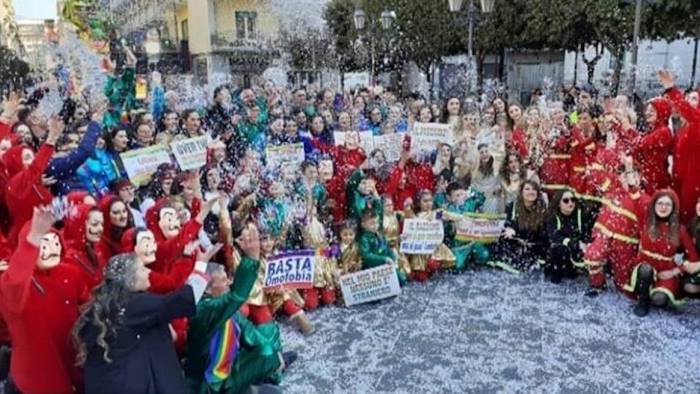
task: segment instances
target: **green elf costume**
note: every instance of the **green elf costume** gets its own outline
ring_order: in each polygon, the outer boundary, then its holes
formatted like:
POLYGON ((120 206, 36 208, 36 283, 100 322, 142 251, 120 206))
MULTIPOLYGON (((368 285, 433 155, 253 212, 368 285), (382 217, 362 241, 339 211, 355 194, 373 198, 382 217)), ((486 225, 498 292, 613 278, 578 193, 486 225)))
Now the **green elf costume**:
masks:
POLYGON ((190 320, 184 370, 190 393, 236 393, 243 392, 252 384, 267 380, 274 382, 280 382, 283 363, 281 355, 281 342, 278 328, 274 322, 256 326, 237 311, 245 303, 257 277, 259 262, 247 257, 242 257, 229 292, 217 297, 206 296, 197 305, 196 315, 190 320))
MULTIPOLYGON (((485 265, 488 261, 490 257, 489 249, 482 243, 473 241, 460 241, 454 238, 449 245, 456 259, 455 264, 455 269, 459 272, 463 271, 466 267, 467 263, 473 260, 477 265, 485 265)), ((446 210, 451 213, 462 215, 466 213, 474 213, 478 211, 483 204, 485 200, 483 193, 474 190, 470 188, 468 192, 468 197, 462 204, 458 205, 451 202, 447 204, 446 210)))
MULTIPOLYGON (((399 257, 394 250, 390 247, 389 243, 383 233, 380 221, 378 232, 365 225, 367 219, 379 220, 379 216, 375 215, 374 210, 367 209, 363 215, 363 222, 357 239, 359 246, 362 263, 362 269, 371 269, 386 264, 388 258, 400 265, 399 257)), ((404 285, 407 281, 407 272, 398 266, 396 270, 400 285, 404 285)))

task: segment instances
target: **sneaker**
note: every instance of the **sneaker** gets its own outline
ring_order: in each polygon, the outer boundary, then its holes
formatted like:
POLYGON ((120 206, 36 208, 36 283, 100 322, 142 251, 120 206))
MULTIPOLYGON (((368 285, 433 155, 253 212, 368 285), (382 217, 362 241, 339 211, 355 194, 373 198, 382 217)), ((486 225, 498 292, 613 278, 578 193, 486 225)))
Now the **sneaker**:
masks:
POLYGON ((634 314, 639 317, 644 317, 648 315, 650 308, 650 307, 649 303, 645 302, 639 302, 634 306, 633 310, 634 314))
POLYGON ((298 358, 298 353, 294 351, 283 352, 282 356, 284 363, 284 369, 287 370, 298 358))

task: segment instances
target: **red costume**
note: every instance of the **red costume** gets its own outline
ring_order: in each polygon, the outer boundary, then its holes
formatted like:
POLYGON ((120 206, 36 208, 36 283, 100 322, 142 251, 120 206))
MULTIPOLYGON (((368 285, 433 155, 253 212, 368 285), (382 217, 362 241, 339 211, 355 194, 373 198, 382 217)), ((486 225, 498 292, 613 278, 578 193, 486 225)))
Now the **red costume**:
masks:
POLYGON ((81 384, 80 373, 75 364, 76 356, 72 341, 71 331, 79 315, 79 305, 86 301, 88 297, 87 289, 82 281, 82 276, 76 267, 61 262, 55 267, 43 271, 36 267, 39 256, 39 248, 33 245, 26 239, 29 228, 28 224, 20 234, 18 247, 10 262, 9 268, 0 279, 0 309, 9 327, 13 349, 11 361, 10 374, 18 389, 25 394, 40 393, 73 393, 81 384))
POLYGON ((651 126, 653 130, 643 136, 637 143, 634 150, 633 155, 635 162, 639 164, 644 188, 648 193, 652 193, 656 191, 670 186, 670 176, 668 170, 668 158, 671 152, 673 141, 673 136, 668 126, 668 121, 671 115, 671 111, 672 107, 669 101, 661 98, 655 98, 649 102, 657 112, 657 121, 651 126))
POLYGON ((644 211, 648 204, 649 196, 639 191, 628 192, 620 186, 612 189, 602 200, 603 204, 593 229, 593 241, 587 248, 584 255, 584 260, 589 271, 591 287, 602 288, 605 282, 603 267, 606 262, 610 262, 616 288, 623 290, 629 279, 633 269, 636 265, 636 257, 638 252, 639 236, 639 231, 644 225, 644 211))
POLYGON ((160 210, 167 204, 167 199, 159 199, 153 207, 149 208, 146 214, 146 224, 148 228, 154 235, 157 245, 156 260, 149 268, 152 270, 164 273, 170 273, 174 262, 180 259, 186 245, 191 242, 197 239, 199 231, 202 225, 194 219, 190 220, 182 226, 177 236, 170 238, 166 238, 158 223, 160 219, 160 210))
POLYGON ((564 190, 570 188, 569 182, 570 174, 571 156, 569 153, 569 138, 560 135, 550 146, 545 156, 544 161, 540 167, 539 176, 542 184, 542 188, 552 197, 553 193, 560 190, 564 190))
POLYGON ((528 139, 527 135, 523 129, 519 127, 514 127, 510 136, 508 143, 508 148, 513 151, 517 153, 523 161, 527 159, 529 154, 528 139))
POLYGON ((700 196, 700 172, 698 172, 700 161, 697 150, 700 145, 700 110, 694 107, 684 99, 683 94, 675 87, 667 92, 667 96, 672 102, 676 111, 680 113, 686 123, 679 131, 675 138, 672 171, 672 181, 674 189, 678 194, 680 199, 680 215, 682 223, 687 223, 695 216, 695 206, 700 196))
POLYGON ((102 241, 95 243, 89 242, 86 237, 86 225, 90 212, 95 211, 100 212, 98 208, 90 205, 83 204, 76 207, 76 214, 65 219, 65 225, 63 231, 63 236, 67 246, 66 263, 77 267, 83 275, 83 279, 90 291, 102 282, 104 266, 106 266, 110 256, 108 248, 102 241))
POLYGON ((569 171, 569 184, 577 194, 584 196, 589 195, 588 185, 586 181, 586 169, 592 161, 596 149, 596 145, 592 138, 587 138, 579 128, 573 128, 570 139, 570 154, 571 154, 569 171))
POLYGON ((408 180, 408 176, 401 165, 397 165, 392 169, 384 187, 384 193, 390 196, 394 206, 394 210, 403 211, 405 206, 405 201, 410 198, 412 200, 418 191, 414 185, 408 180))
MULTIPOLYGON (((660 221, 656 224, 658 233, 657 238, 653 238, 646 224, 641 232, 639 252, 636 259, 636 264, 625 287, 626 291, 633 292, 637 283, 637 270, 641 264, 649 264, 653 269, 655 274, 651 289, 651 294, 662 293, 666 295, 671 303, 675 304, 681 290, 681 279, 678 275, 667 279, 661 279, 656 276, 663 271, 672 270, 677 267, 673 257, 679 252, 685 252, 685 260, 698 261, 698 254, 695 249, 692 239, 684 226, 679 226, 678 244, 673 244, 669 239, 671 232, 671 225, 667 222, 660 221)), ((674 209, 678 209, 679 203, 677 195, 669 190, 663 190, 656 193, 651 200, 652 203, 656 201, 659 194, 670 192, 674 205, 674 209)))
POLYGON ((22 145, 14 146, 7 151, 3 157, 4 162, 9 179, 5 196, 8 209, 11 215, 11 224, 8 236, 8 240, 12 246, 17 245, 18 234, 23 225, 31 219, 34 207, 49 204, 53 197, 52 193, 41 182, 42 175, 49 163, 54 152, 54 146, 43 143, 31 164, 26 169, 22 162, 22 150, 32 148, 22 145))

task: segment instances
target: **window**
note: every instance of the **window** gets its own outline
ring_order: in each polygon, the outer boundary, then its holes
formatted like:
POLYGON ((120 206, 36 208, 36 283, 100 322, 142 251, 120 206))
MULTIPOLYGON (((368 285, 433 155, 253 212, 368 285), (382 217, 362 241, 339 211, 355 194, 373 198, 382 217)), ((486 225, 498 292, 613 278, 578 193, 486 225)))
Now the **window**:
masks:
POLYGON ((185 19, 181 22, 181 40, 185 41, 188 40, 188 21, 189 20, 185 19))
POLYGON ((248 39, 250 40, 255 39, 256 24, 257 12, 245 11, 235 11, 236 37, 238 39, 248 39))

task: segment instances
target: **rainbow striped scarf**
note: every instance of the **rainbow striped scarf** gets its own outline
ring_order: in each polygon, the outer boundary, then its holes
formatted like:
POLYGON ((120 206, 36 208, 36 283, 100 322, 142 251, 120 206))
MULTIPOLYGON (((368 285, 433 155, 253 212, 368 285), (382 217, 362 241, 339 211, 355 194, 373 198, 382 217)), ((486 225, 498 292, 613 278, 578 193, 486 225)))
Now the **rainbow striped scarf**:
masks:
POLYGON ((209 364, 205 372, 205 378, 208 384, 217 386, 224 382, 230 375, 233 363, 239 347, 240 328, 235 322, 233 316, 224 323, 222 328, 214 335, 210 343, 209 350, 209 364))

